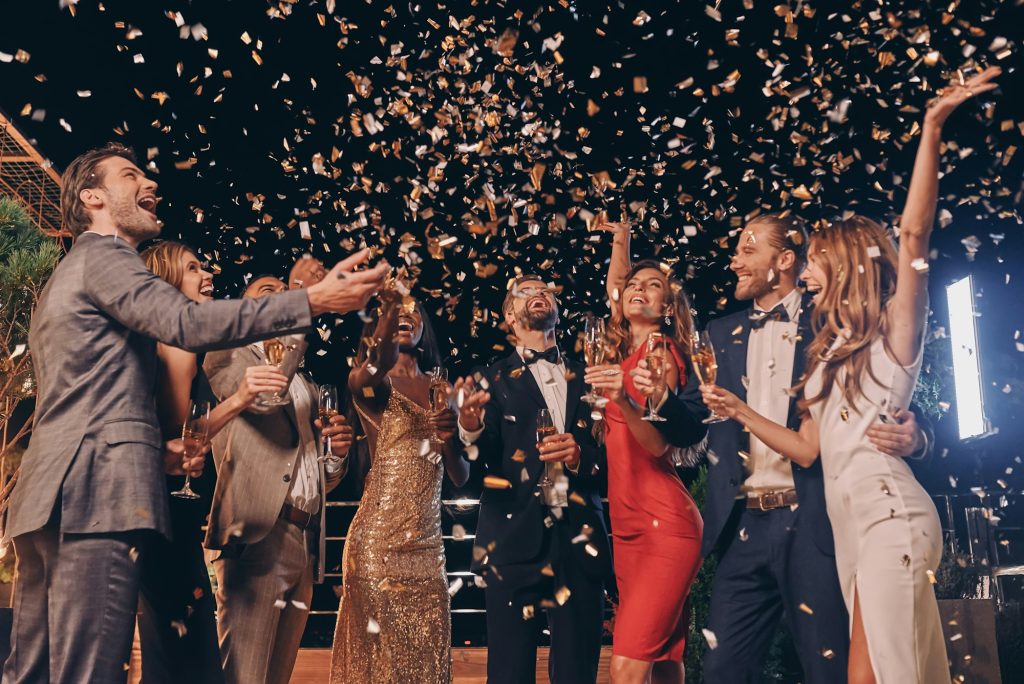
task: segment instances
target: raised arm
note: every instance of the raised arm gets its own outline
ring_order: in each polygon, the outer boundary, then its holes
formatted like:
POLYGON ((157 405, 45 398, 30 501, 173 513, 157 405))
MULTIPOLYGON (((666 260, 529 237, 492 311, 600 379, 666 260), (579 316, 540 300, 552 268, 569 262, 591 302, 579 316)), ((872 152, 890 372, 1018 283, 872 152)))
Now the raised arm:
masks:
POLYGON ((626 223, 602 223, 597 227, 613 234, 611 258, 606 281, 606 289, 610 306, 615 306, 618 302, 625 284, 625 278, 631 267, 630 248, 631 227, 626 223))
POLYGON ((372 406, 377 410, 383 410, 386 397, 376 391, 387 375, 397 362, 399 354, 399 344, 397 339, 401 299, 401 295, 393 288, 386 288, 379 293, 382 309, 373 333, 372 346, 368 349, 367 358, 349 374, 348 386, 354 400, 372 406))
POLYGON ((900 221, 899 248, 896 291, 888 304, 887 313, 887 336, 890 347, 898 362, 904 365, 911 365, 917 356, 921 342, 921 331, 927 317, 927 290, 929 243, 937 204, 938 172, 943 125, 950 114, 961 104, 975 95, 994 89, 998 84, 991 82, 1002 71, 997 67, 991 67, 962 83, 952 84, 942 90, 940 96, 930 103, 925 116, 906 203, 900 221))

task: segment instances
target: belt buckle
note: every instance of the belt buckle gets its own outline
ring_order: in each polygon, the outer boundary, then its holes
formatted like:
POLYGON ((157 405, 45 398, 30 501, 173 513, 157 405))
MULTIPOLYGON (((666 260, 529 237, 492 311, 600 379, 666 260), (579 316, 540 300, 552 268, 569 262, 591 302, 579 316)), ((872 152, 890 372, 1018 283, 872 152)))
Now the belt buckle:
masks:
POLYGON ((779 507, 781 503, 782 497, 781 493, 775 492, 769 492, 761 495, 759 498, 759 507, 762 512, 774 509, 779 507))

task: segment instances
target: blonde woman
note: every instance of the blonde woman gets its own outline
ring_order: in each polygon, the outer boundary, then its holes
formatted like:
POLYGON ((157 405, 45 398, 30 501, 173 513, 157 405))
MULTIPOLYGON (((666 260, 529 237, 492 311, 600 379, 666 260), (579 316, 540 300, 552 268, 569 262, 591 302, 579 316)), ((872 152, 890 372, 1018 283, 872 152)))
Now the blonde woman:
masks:
POLYGON ((948 86, 927 109, 906 205, 901 218, 898 253, 885 229, 861 215, 835 223, 811 236, 803 279, 813 294, 815 338, 808 347, 808 374, 797 388, 803 395, 799 405, 806 412, 798 433, 765 419, 727 391, 711 385, 701 388, 710 409, 737 420, 772 448, 806 468, 821 454, 828 512, 835 538, 837 567, 844 598, 851 617, 848 676, 851 683, 945 683, 950 677, 937 602, 928 576, 938 567, 942 550, 941 528, 935 506, 902 459, 885 455, 872 445, 865 433, 873 423, 908 407, 921 364, 927 309, 927 260, 937 198, 939 155, 943 123, 957 107, 972 96, 995 88, 999 68, 989 68, 960 85, 948 86))

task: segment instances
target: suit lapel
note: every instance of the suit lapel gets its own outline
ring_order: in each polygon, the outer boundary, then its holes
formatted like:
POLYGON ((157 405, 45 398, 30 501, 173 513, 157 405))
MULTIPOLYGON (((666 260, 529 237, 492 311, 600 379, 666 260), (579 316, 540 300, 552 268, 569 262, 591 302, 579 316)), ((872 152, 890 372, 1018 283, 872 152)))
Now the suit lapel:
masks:
POLYGON ((506 380, 513 391, 525 393, 541 408, 546 408, 547 404, 539 387, 532 373, 516 351, 511 356, 507 358, 505 374, 506 380))
POLYGON ((565 417, 565 432, 570 434, 575 424, 575 418, 584 388, 583 376, 584 368, 581 364, 571 361, 563 356, 566 368, 569 373, 571 379, 567 379, 565 417))
POLYGON ((719 372, 725 366, 728 384, 722 383, 725 388, 735 393, 742 401, 746 401, 747 397, 746 385, 743 380, 747 375, 747 357, 749 338, 751 330, 749 313, 753 310, 749 308, 741 318, 738 326, 729 331, 723 349, 716 350, 716 354, 722 354, 722 358, 719 362, 719 372))

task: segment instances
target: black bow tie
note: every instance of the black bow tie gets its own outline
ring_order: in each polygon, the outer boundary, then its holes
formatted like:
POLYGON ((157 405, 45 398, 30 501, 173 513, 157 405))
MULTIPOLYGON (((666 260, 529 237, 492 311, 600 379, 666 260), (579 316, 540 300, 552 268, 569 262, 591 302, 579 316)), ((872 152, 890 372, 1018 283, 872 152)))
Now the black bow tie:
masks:
POLYGON ((751 329, 753 330, 762 329, 768 321, 789 322, 790 318, 788 312, 783 304, 779 303, 768 312, 755 310, 750 313, 751 329))
POLYGON ((530 365, 538 361, 543 360, 553 364, 557 364, 560 358, 560 354, 557 347, 552 347, 544 351, 538 351, 530 349, 524 349, 523 353, 523 357, 526 364, 530 365))

